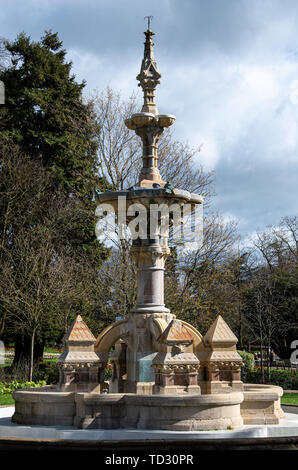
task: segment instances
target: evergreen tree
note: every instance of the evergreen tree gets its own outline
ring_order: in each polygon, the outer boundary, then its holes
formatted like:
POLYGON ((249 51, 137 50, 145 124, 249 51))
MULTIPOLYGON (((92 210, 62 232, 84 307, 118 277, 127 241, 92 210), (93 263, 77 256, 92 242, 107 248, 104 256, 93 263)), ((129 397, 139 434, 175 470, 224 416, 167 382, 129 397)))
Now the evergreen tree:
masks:
POLYGON ((76 194, 83 197, 91 194, 94 187, 98 181, 96 174, 96 152, 97 146, 95 137, 97 129, 91 106, 83 102, 82 93, 85 83, 77 83, 71 72, 71 62, 65 62, 66 52, 62 47, 57 35, 47 31, 40 42, 34 42, 22 32, 14 42, 6 42, 6 47, 11 56, 11 64, 0 75, 0 79, 5 83, 6 91, 6 102, 0 112, 0 128, 1 134, 14 139, 25 153, 41 161, 54 175, 54 180, 56 188, 62 189, 66 192, 76 194))
POLYGON ((74 200, 74 210, 77 216, 75 225, 64 227, 62 241, 61 232, 57 234, 61 241, 73 247, 75 252, 85 251, 91 262, 96 264, 105 253, 96 240, 94 228, 95 222, 93 197, 94 189, 103 187, 103 181, 98 177, 97 164, 97 147, 96 136, 99 130, 91 103, 84 104, 82 93, 85 83, 77 83, 71 72, 71 62, 66 62, 66 53, 56 33, 47 30, 39 42, 34 42, 22 32, 14 42, 4 41, 11 58, 10 64, 0 73, 0 79, 5 83, 6 97, 5 106, 0 107, 0 137, 4 140, 18 144, 20 151, 42 164, 51 176, 53 196, 61 192, 74 200))
MULTIPOLYGON (((57 35, 48 30, 39 42, 32 41, 30 37, 22 32, 15 41, 4 43, 10 59, 0 73, 0 79, 5 83, 5 105, 0 107, 0 221, 1 257, 7 257, 9 252, 14 250, 15 241, 19 234, 33 232, 42 227, 46 230, 49 213, 55 222, 55 229, 53 237, 53 257, 68 256, 85 266, 88 273, 86 280, 90 285, 90 276, 96 278, 97 270, 108 251, 98 243, 95 233, 95 204, 93 197, 95 188, 103 189, 103 180, 98 177, 96 135, 99 130, 91 103, 84 103, 82 95, 85 83, 77 83, 71 72, 71 63, 66 61, 66 53, 57 35), (41 187, 37 185, 38 190, 34 192, 34 185, 29 176, 22 186, 21 192, 11 191, 11 187, 18 188, 15 180, 19 174, 16 167, 10 168, 11 159, 7 156, 13 147, 15 154, 19 153, 27 156, 29 166, 35 162, 48 177, 44 196, 40 197, 41 187), (58 209, 53 217, 53 207, 58 209), (60 201, 60 205, 54 201, 60 201)), ((27 344, 23 339, 18 338, 18 343, 27 344)), ((39 340, 43 342, 42 331, 39 335, 39 340)), ((36 253, 40 249, 36 245, 36 253)))

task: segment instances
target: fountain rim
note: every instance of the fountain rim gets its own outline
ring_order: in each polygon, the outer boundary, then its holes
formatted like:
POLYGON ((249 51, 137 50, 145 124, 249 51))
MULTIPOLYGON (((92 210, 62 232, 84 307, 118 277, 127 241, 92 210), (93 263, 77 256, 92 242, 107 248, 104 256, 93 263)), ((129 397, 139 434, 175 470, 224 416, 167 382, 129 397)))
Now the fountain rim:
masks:
POLYGON ((196 193, 192 193, 186 190, 174 188, 172 193, 166 193, 163 188, 152 188, 136 187, 130 190, 108 191, 99 193, 97 199, 98 203, 102 202, 113 201, 119 197, 125 197, 130 200, 147 197, 145 198, 160 197, 170 199, 177 199, 195 204, 203 204, 204 198, 200 195, 196 193))

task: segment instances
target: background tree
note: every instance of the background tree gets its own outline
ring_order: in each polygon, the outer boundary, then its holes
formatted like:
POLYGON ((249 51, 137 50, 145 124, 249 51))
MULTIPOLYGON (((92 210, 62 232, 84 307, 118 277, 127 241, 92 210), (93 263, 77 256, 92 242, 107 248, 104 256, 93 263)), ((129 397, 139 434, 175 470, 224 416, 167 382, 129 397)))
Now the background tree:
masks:
POLYGON ((18 144, 21 151, 33 159, 41 162, 51 176, 53 194, 60 192, 77 199, 82 203, 77 215, 77 221, 69 234, 69 242, 74 245, 75 250, 83 247, 95 261, 100 262, 102 251, 97 243, 94 231, 94 203, 92 202, 94 189, 102 186, 103 180, 98 176, 97 159, 97 139, 98 127, 91 102, 84 103, 82 93, 85 83, 77 83, 71 72, 71 64, 65 61, 66 54, 56 32, 47 31, 40 42, 34 42, 22 32, 14 42, 5 41, 6 51, 10 54, 11 62, 0 74, 0 79, 4 81, 6 88, 6 104, 0 108, 0 134, 2 138, 18 144))
MULTIPOLYGON (((265 379, 264 372, 264 352, 266 349, 266 357, 269 358, 269 349, 271 346, 272 337, 278 328, 278 318, 274 303, 272 279, 268 273, 263 272, 256 276, 255 276, 249 287, 245 292, 245 300, 244 317, 250 331, 254 340, 258 339, 258 344, 260 349, 261 363, 261 372, 263 384, 265 379)), ((270 365, 267 360, 268 369, 270 372, 270 365)))
MULTIPOLYGON (((124 120, 137 112, 139 107, 135 95, 126 101, 122 99, 120 93, 115 92, 110 87, 103 92, 94 92, 92 99, 97 121, 100 127, 98 135, 98 160, 101 176, 105 177, 113 190, 122 190, 137 183, 142 163, 142 150, 141 139, 124 125, 124 120)), ((200 148, 194 150, 187 144, 175 140, 172 132, 169 128, 164 131, 159 142, 159 160, 158 164, 161 175, 166 180, 171 182, 175 187, 186 188, 193 192, 198 192, 207 198, 213 193, 212 186, 213 172, 205 172, 201 166, 197 163, 196 158, 200 148)))
MULTIPOLYGON (((42 240, 29 235, 30 231, 35 232, 37 226, 46 226, 49 219, 55 222, 55 233, 52 238, 56 256, 63 257, 65 250, 72 260, 88 267, 88 276, 92 274, 94 281, 102 261, 107 255, 108 250, 98 243, 95 234, 95 226, 93 193, 95 188, 104 188, 103 181, 98 177, 96 136, 98 129, 91 103, 84 103, 82 92, 85 84, 76 82, 71 72, 71 64, 65 61, 66 53, 57 35, 49 31, 36 43, 23 33, 13 42, 4 41, 5 53, 9 55, 9 60, 0 72, 0 78, 6 85, 6 104, 0 108, 0 136, 1 140, 0 169, 0 234, 2 241, 2 260, 10 259, 21 232, 27 233, 38 254, 38 239, 42 245, 42 240), (46 188, 38 184, 46 176, 46 188), (50 212, 56 214, 54 218, 49 217, 50 212), (20 157, 20 166, 16 161, 20 157), (34 178, 30 177, 30 170, 34 178)), ((14 335, 16 350, 20 352, 16 357, 29 354, 28 343, 25 332, 21 335, 14 335)), ((2 309, 1 318, 2 329, 7 317, 2 309)))
POLYGON ((204 217, 204 235, 202 245, 195 251, 189 253, 180 260, 180 290, 176 305, 176 313, 178 317, 192 323, 204 334, 218 314, 222 315, 234 330, 238 322, 237 307, 237 287, 235 281, 235 275, 232 264, 237 255, 234 248, 238 238, 237 227, 233 221, 225 223, 218 214, 210 214, 204 217))
POLYGON ((77 83, 74 76, 70 74, 72 64, 65 61, 66 51, 62 48, 62 44, 57 35, 47 31, 40 42, 31 41, 30 37, 22 33, 12 42, 5 41, 6 52, 10 54, 11 62, 1 73, 1 78, 6 86, 6 104, 1 108, 0 117, 0 125, 1 135, 11 137, 16 141, 25 153, 38 160, 54 174, 53 183, 56 187, 61 188, 65 191, 85 196, 94 189, 94 185, 98 182, 96 171, 96 149, 94 117, 90 103, 84 104, 81 93, 86 83, 77 83))
POLYGON ((297 216, 283 218, 278 226, 270 227, 262 233, 257 233, 252 242, 254 261, 254 267, 249 276, 243 294, 243 304, 242 304, 244 320, 251 332, 247 336, 248 343, 253 340, 259 342, 265 348, 273 347, 277 354, 284 359, 289 359, 291 352, 291 343, 297 336, 298 325, 297 308, 298 304, 297 275, 298 271, 297 258, 297 245, 298 231, 297 216))
POLYGON ((74 263, 73 259, 67 255, 55 257, 55 250, 53 244, 53 235, 48 228, 44 231, 44 226, 36 228, 35 232, 30 231, 24 232, 18 237, 13 249, 6 253, 5 261, 1 266, 1 278, 0 283, 1 305, 7 316, 6 325, 6 333, 18 334, 30 338, 30 357, 29 378, 31 382, 33 372, 35 340, 42 338, 45 330, 50 330, 53 336, 57 336, 56 331, 62 329, 65 317, 79 306, 88 291, 88 287, 85 278, 82 282, 82 269, 74 263))
POLYGON ((127 317, 131 310, 135 306, 136 296, 136 273, 135 268, 128 250, 119 248, 113 250, 108 260, 104 262, 98 273, 96 297, 96 304, 93 317, 93 330, 98 334, 101 330, 119 317, 123 318, 127 317))
POLYGON ((298 219, 296 215, 291 217, 284 217, 278 226, 274 226, 270 227, 265 231, 261 233, 257 233, 256 238, 253 243, 258 252, 268 267, 273 272, 276 268, 285 271, 290 270, 296 267, 298 262, 298 219))
POLYGON ((92 291, 94 273, 86 256, 74 257, 72 247, 65 243, 64 230, 68 231, 67 224, 72 225, 76 216, 75 206, 80 202, 61 194, 53 198, 51 178, 42 165, 21 153, 18 148, 10 145, 8 149, 2 148, 2 165, 0 169, 0 198, 3 211, 3 230, 1 234, 0 249, 0 321, 1 333, 12 335, 16 342, 16 361, 30 358, 30 374, 32 374, 35 343, 43 343, 49 332, 57 338, 57 331, 64 332, 69 319, 78 310, 88 313, 90 301, 88 296, 92 291), (18 344, 30 344, 30 350, 25 351, 18 344))

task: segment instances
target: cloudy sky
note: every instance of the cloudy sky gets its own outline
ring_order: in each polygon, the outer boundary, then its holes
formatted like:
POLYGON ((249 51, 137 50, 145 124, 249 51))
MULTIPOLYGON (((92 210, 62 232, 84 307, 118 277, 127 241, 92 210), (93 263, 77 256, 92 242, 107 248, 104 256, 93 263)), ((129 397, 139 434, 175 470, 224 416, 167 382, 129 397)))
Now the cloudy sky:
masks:
POLYGON ((121 91, 124 99, 134 92, 140 94, 135 78, 139 70, 142 56, 145 25, 144 15, 153 15, 152 28, 155 32, 155 56, 163 79, 157 91, 157 101, 160 113, 170 113, 176 116, 175 137, 195 147, 203 144, 198 160, 207 169, 214 169, 216 174, 214 208, 229 218, 237 219, 243 237, 272 224, 277 224, 282 216, 297 214, 298 182, 298 0, 149 0, 36 0, 0 0, 0 35, 12 40, 23 30, 37 41, 46 29, 57 31, 73 63, 73 69, 78 80, 87 79, 87 93, 95 88, 102 89, 108 85, 121 91))

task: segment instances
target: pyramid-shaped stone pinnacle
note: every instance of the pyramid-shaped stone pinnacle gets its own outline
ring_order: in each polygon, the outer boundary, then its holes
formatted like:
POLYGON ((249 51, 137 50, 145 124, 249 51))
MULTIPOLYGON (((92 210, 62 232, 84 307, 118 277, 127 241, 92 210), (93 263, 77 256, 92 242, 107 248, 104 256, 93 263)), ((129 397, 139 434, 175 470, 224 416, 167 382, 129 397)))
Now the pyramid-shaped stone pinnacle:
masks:
POLYGON ((221 343, 236 344, 238 341, 237 337, 236 337, 222 317, 219 315, 209 329, 204 337, 204 341, 206 344, 210 344, 214 345, 216 343, 221 343))
POLYGON ((192 336, 184 325, 178 320, 174 319, 169 324, 163 333, 159 336, 158 341, 158 342, 169 343, 193 342, 193 338, 192 336))
POLYGON ((151 85, 155 89, 162 75, 158 71, 156 62, 154 58, 153 43, 152 38, 155 33, 150 30, 146 30, 148 31, 144 32, 146 39, 144 45, 144 56, 142 61, 141 68, 140 72, 136 78, 140 81, 139 86, 145 87, 144 86, 143 80, 151 79, 151 85))
POLYGON ((66 333, 64 337, 64 342, 80 342, 84 341, 89 342, 93 342, 93 344, 96 340, 96 339, 80 315, 77 316, 77 317, 70 327, 66 333))

